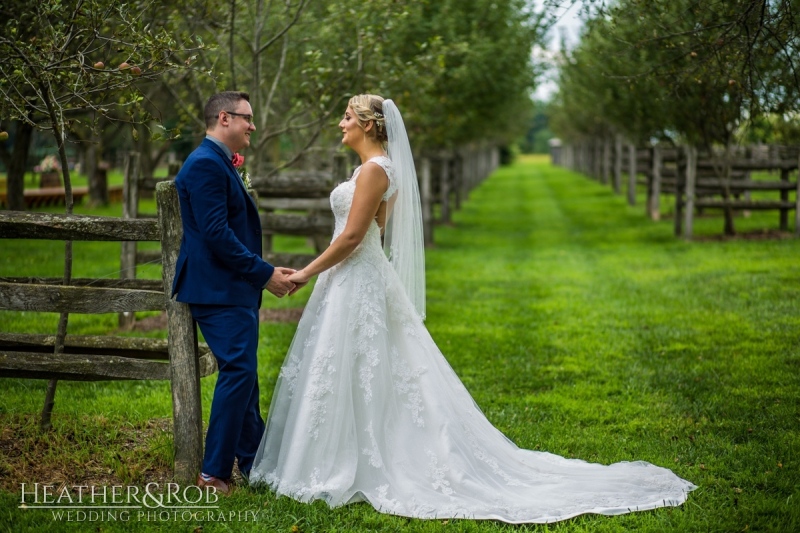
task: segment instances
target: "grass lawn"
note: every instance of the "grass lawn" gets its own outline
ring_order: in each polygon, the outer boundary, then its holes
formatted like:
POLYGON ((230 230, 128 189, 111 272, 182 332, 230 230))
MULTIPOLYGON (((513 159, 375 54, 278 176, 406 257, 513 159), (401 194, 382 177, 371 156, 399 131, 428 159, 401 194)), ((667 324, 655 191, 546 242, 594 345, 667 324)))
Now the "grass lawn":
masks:
MULTIPOLYGON (((363 531, 466 532, 525 531, 551 532, 670 531, 800 531, 800 271, 797 267, 800 241, 790 238, 724 240, 712 237, 722 232, 722 217, 709 214, 695 221, 695 234, 709 239, 689 243, 672 237, 672 220, 653 222, 645 218, 641 191, 636 208, 597 183, 532 157, 499 170, 471 194, 450 225, 435 228, 436 246, 427 253, 428 329, 487 417, 517 445, 600 463, 642 459, 669 468, 699 486, 684 506, 613 517, 586 515, 557 524, 512 526, 499 523, 458 520, 421 521, 381 515, 364 503, 331 510, 323 503, 301 504, 260 489, 243 489, 221 502, 222 512, 252 511, 259 521, 192 521, 130 518, 128 522, 56 522, 47 510, 19 510, 19 483, 122 484, 164 481, 169 473, 171 448, 169 385, 157 382, 59 383, 52 433, 40 434, 35 423, 44 395, 45 381, 1 379, 0 389, 0 529, 12 531, 129 530, 335 532, 363 531)), ((58 276, 61 272, 62 244, 4 240, 0 275, 58 276)), ((264 323, 259 350, 262 410, 266 415, 275 378, 296 326, 290 323, 264 323)), ((116 276, 119 247, 103 243, 76 243, 75 277, 116 276)), ((1 312, 0 331, 55 332, 57 316, 1 312)), ((116 328, 116 316, 76 316, 70 319, 71 333, 105 333, 116 328)), ((737 230, 745 232, 778 227, 774 211, 737 219, 737 230)), ((289 300, 264 299, 268 306, 302 307, 310 292, 306 290, 289 300)), ((204 415, 208 414, 215 376, 202 379, 204 415)), ((302 239, 279 242, 286 249, 303 248, 302 239)), ((141 277, 159 277, 158 267, 143 268, 141 277)), ((147 335, 165 336, 159 329, 147 335)))

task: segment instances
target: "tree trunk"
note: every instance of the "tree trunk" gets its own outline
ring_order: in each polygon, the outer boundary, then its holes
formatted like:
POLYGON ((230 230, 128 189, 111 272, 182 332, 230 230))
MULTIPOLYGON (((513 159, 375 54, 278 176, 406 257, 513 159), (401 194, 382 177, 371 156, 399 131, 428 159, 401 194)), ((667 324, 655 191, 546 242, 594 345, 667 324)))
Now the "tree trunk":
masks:
POLYGON ((7 195, 8 209, 19 211, 25 210, 24 192, 24 181, 26 166, 33 130, 33 126, 26 122, 18 121, 14 141, 14 147, 7 165, 7 195))
MULTIPOLYGON (((52 127, 52 132, 56 140, 63 173, 65 196, 65 210, 67 215, 73 214, 73 198, 71 180, 65 146, 66 136, 63 130, 64 124, 58 120, 49 91, 42 87, 49 113, 52 127)), ((40 421, 40 428, 45 431, 49 430, 52 426, 51 421, 51 415, 54 407, 57 384, 57 380, 50 380, 48 386, 40 421)), ((69 317, 69 313, 63 311, 60 315, 54 346, 54 356, 58 357, 64 350, 65 341, 69 317)), ((73 241, 65 241, 63 286, 71 285, 73 260, 73 241)))

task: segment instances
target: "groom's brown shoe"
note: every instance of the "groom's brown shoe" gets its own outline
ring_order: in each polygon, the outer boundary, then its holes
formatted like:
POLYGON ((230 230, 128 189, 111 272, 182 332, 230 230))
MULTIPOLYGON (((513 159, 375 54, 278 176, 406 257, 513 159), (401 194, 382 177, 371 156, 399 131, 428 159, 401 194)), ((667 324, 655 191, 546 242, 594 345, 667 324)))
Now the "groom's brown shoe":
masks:
POLYGON ((223 480, 219 478, 211 476, 209 480, 204 479, 202 475, 199 475, 197 480, 196 485, 201 488, 208 487, 214 487, 217 493, 228 496, 232 490, 232 486, 229 481, 223 480))

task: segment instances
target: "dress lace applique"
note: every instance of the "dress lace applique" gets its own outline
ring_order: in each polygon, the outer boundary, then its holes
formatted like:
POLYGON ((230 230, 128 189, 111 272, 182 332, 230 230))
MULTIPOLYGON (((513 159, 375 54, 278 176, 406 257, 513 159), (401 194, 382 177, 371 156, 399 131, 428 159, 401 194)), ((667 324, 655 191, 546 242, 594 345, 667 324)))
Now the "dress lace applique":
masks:
POLYGON ((425 367, 419 367, 412 371, 409 367, 407 362, 401 358, 395 346, 391 349, 392 355, 391 361, 392 367, 392 373, 394 377, 394 387, 397 392, 402 395, 406 395, 407 401, 403 404, 410 412, 414 424, 419 427, 424 427, 424 420, 421 415, 424 408, 418 382, 419 378, 426 369, 425 367))
POLYGON ((308 431, 316 441, 319 436, 319 426, 325 422, 328 409, 328 405, 324 398, 327 394, 334 393, 334 384, 332 374, 336 372, 336 367, 331 363, 335 353, 334 348, 330 347, 325 350, 314 354, 309 370, 309 374, 311 378, 311 385, 304 395, 310 402, 310 417, 308 431))
POLYGON ((369 464, 376 468, 383 468, 383 463, 373 429, 373 424, 371 421, 365 431, 368 435, 370 440, 370 447, 362 450, 365 455, 369 456, 369 464))
POLYGON ((434 452, 428 449, 426 452, 429 460, 426 475, 432 480, 431 485, 433 489, 439 491, 446 496, 450 496, 454 492, 450 485, 450 481, 446 479, 446 474, 450 469, 448 465, 444 464, 440 466, 438 458, 434 452))
MULTIPOLYGON (((304 501, 320 499, 334 507, 365 499, 381 512, 420 518, 477 518, 516 522, 548 523, 587 513, 612 515, 681 504, 695 486, 663 468, 642 462, 621 462, 606 466, 516 447, 486 419, 431 338, 383 251, 379 227, 373 220, 362 241, 347 258, 318 277, 281 370, 270 407, 266 431, 251 472, 250 483, 267 483, 275 492, 304 501)), ((350 180, 341 184, 330 194, 335 220, 334 241, 347 223, 359 169, 350 180)), ((375 158, 390 178, 385 199, 396 192, 394 172, 388 158, 375 158)))

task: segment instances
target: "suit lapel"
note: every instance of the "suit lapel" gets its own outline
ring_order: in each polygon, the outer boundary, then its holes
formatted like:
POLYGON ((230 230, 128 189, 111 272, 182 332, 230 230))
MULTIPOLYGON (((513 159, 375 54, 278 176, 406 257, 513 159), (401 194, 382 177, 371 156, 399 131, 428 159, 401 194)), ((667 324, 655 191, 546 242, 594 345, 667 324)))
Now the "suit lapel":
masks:
POLYGON ((203 142, 204 142, 227 163, 227 167, 229 174, 232 174, 234 181, 238 182, 240 187, 253 206, 257 209, 255 202, 248 192, 240 175, 233 165, 232 161, 226 157, 224 152, 213 142, 205 138, 203 142))

